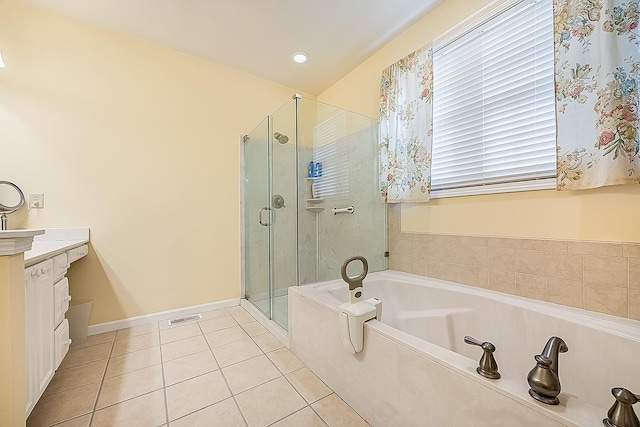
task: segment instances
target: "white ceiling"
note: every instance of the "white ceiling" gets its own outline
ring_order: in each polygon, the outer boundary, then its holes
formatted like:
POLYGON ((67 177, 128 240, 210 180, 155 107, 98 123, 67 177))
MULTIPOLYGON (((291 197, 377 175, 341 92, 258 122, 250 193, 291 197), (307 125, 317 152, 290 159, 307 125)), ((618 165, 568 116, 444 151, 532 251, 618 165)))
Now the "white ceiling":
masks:
POLYGON ((397 35, 417 21, 444 0, 23 0, 29 3, 109 29, 160 45, 210 60, 292 88, 297 91, 319 94, 349 72, 397 35), (304 50, 310 54, 309 62, 301 65, 293 63, 289 57, 294 50, 304 50))

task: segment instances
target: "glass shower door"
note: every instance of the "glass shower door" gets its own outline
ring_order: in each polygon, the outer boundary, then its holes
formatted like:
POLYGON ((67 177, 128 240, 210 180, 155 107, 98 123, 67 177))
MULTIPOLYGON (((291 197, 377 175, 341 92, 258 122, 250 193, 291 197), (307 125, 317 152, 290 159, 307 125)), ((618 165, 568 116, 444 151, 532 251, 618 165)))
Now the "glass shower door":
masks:
POLYGON ((244 149, 244 233, 244 269, 245 297, 268 317, 287 330, 288 324, 288 287, 298 285, 297 256, 297 207, 296 146, 295 99, 286 104, 272 116, 264 120, 246 137, 244 149))

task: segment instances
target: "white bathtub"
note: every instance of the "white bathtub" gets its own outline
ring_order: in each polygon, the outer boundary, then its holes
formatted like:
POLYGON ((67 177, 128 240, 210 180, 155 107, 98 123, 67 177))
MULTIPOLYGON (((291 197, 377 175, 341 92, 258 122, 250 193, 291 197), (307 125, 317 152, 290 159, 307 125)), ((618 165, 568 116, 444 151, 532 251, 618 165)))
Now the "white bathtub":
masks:
POLYGON ((376 297, 383 301, 382 322, 375 320, 365 323, 364 351, 354 356, 344 350, 340 340, 337 306, 347 300, 347 286, 342 280, 289 288, 290 349, 312 370, 373 426, 602 426, 602 421, 614 400, 610 390, 618 385, 640 394, 640 322, 547 303, 399 272, 386 271, 368 275, 364 283, 365 297, 376 297), (565 340, 570 351, 559 355, 559 373, 562 387, 559 406, 550 406, 538 402, 528 395, 527 373, 535 366, 534 355, 539 354, 551 336, 559 336, 565 340), (492 342, 497 348, 495 355, 502 378, 497 380, 484 379, 475 372, 483 350, 462 342, 465 335, 492 342))

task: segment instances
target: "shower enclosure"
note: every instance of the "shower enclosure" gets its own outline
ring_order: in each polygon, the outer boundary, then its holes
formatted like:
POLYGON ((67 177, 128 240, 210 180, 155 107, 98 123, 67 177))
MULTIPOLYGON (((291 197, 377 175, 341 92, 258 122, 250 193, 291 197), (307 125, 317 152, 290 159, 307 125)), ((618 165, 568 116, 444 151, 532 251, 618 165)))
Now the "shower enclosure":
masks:
POLYGON ((287 287, 340 278, 341 263, 351 256, 362 255, 368 259, 370 272, 387 269, 386 205, 381 202, 378 189, 378 122, 374 119, 295 95, 274 113, 267 117, 243 138, 243 280, 245 297, 268 318, 288 330, 287 287))

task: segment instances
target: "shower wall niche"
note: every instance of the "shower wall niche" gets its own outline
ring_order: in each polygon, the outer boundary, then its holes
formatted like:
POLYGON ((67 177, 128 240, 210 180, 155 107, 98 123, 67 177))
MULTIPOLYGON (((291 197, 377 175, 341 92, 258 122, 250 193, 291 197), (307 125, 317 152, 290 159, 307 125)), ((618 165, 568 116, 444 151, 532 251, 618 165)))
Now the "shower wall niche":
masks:
POLYGON ((386 205, 381 202, 378 189, 378 121, 374 119, 301 97, 296 95, 274 113, 266 118, 243 139, 243 277, 245 297, 269 318, 287 330, 287 287, 340 278, 341 263, 350 256, 361 255, 368 259, 370 272, 387 269, 386 205), (353 213, 344 212, 348 207, 353 213))

